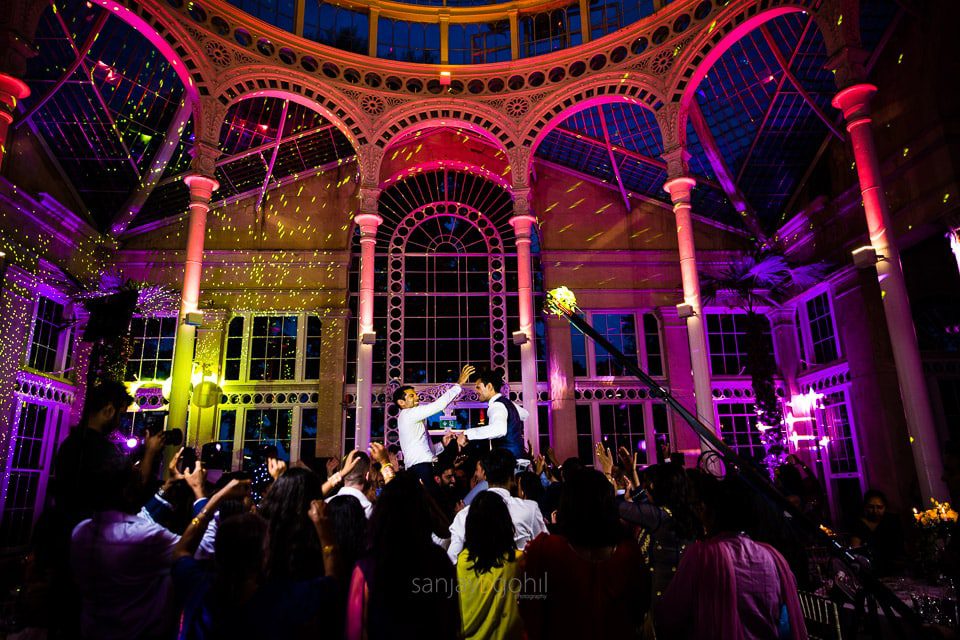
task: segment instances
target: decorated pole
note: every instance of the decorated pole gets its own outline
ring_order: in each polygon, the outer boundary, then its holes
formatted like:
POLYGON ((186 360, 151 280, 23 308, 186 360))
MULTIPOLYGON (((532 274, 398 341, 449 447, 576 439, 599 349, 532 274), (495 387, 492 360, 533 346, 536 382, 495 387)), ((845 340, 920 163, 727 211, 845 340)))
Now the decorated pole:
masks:
POLYGON ((679 414, 712 451, 706 452, 704 456, 717 456, 728 469, 735 470, 755 490, 769 498, 783 511, 788 520, 810 535, 819 539, 830 548, 833 554, 847 565, 848 570, 860 579, 865 590, 871 594, 888 615, 893 611, 918 632, 924 623, 920 616, 877 579, 870 570, 857 563, 851 551, 840 544, 824 525, 814 521, 799 511, 771 482, 766 474, 741 457, 672 395, 591 326, 579 313, 575 295, 566 287, 560 287, 547 292, 544 310, 567 319, 571 324, 605 350, 626 370, 635 376, 649 388, 651 398, 659 399, 679 414))

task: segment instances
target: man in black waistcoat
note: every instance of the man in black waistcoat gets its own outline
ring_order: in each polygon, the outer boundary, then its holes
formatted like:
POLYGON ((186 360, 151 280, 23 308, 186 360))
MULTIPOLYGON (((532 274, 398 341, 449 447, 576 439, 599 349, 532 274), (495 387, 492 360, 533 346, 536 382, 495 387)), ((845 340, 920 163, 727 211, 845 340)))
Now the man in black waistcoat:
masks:
POLYGON ((529 458, 525 449, 523 424, 529 414, 523 407, 515 405, 511 400, 500 393, 503 383, 502 373, 497 370, 486 370, 478 374, 475 384, 475 389, 480 400, 488 402, 487 417, 487 425, 466 430, 457 440, 462 448, 471 441, 489 440, 492 448, 502 448, 508 450, 517 460, 529 458))

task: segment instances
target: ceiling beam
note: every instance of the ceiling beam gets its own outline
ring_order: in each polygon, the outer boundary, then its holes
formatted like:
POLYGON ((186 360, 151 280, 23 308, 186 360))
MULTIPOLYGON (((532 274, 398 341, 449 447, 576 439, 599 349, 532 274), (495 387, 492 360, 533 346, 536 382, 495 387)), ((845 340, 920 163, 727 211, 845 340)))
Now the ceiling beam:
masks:
POLYGON ((159 183, 180 141, 183 131, 192 115, 192 105, 185 96, 183 101, 168 126, 163 142, 156 152, 146 175, 141 181, 138 188, 134 191, 111 223, 110 232, 115 238, 122 235, 132 223, 154 189, 159 183))
POLYGON ((14 122, 13 127, 17 128, 30 119, 67 83, 81 65, 84 59, 90 52, 110 14, 105 10, 98 15, 90 33, 80 48, 74 48, 76 54, 74 60, 50 89, 32 106, 28 112, 14 122))
MULTIPOLYGON (((612 146, 614 153, 620 154, 644 164, 658 168, 666 171, 667 167, 665 161, 655 159, 619 146, 612 146)), ((592 137, 557 125, 552 131, 556 131, 563 135, 577 139, 597 148, 606 149, 607 145, 604 141, 592 137)), ((720 184, 703 176, 696 176, 698 183, 720 190, 722 189, 720 184)))
POLYGON ((111 128, 116 135, 117 140, 126 155, 128 161, 138 181, 142 179, 139 168, 124 140, 113 118, 107 105, 93 79, 93 75, 92 71, 85 61, 85 56, 83 56, 73 40, 72 36, 68 27, 60 12, 55 12, 59 23, 70 45, 78 59, 85 74, 89 79, 90 85, 98 101, 111 128))
MULTIPOLYGON (((865 65, 866 76, 869 77, 878 61, 880 55, 888 44, 907 11, 902 5, 891 21, 865 65)), ((798 198, 823 155, 827 150, 831 141, 831 135, 827 134, 802 178, 798 183, 784 210, 786 212, 792 211, 798 198)), ((838 114, 834 120, 838 125, 842 125, 842 115, 838 114)))
POLYGON ((606 114, 604 110, 605 105, 601 104, 598 108, 601 122, 603 134, 612 168, 626 209, 629 213, 631 207, 627 193, 611 143, 606 120, 606 114))
POLYGON ((787 79, 808 105, 839 140, 844 141, 845 137, 840 129, 836 126, 832 120, 814 100, 802 84, 790 70, 794 59, 802 42, 802 37, 798 42, 789 62, 784 58, 783 54, 766 25, 761 25, 759 28, 768 46, 773 53, 777 62, 783 71, 787 79))
MULTIPOLYGON (((288 176, 274 182, 271 189, 275 189, 283 187, 301 180, 305 180, 333 169, 355 160, 356 156, 352 155, 342 159, 330 162, 301 173, 288 176)), ((127 231, 121 240, 124 240, 156 230, 176 223, 186 218, 190 212, 181 211, 127 231)), ((217 209, 240 201, 260 193, 260 186, 256 188, 218 200, 211 201, 211 209, 217 209)))
MULTIPOLYGON (((787 80, 786 73, 778 80, 776 88, 765 111, 764 116, 756 130, 752 140, 736 178, 737 185, 741 181, 763 131, 773 111, 774 106, 776 102, 776 96, 780 94, 787 80)), ((799 38, 796 47, 792 53, 788 66, 793 62, 797 54, 799 46, 814 23, 812 17, 809 17, 799 38)))
MULTIPOLYGON (((590 183, 606 189, 619 191, 617 187, 593 175, 538 157, 534 157, 534 165, 539 164, 553 170, 569 174, 590 183)), ((728 225, 703 215, 692 212, 691 217, 696 221, 749 239, 754 234, 746 230, 728 225)), ((672 216, 674 211, 672 204, 643 194, 628 192, 630 197, 652 205, 668 213, 672 216)))
MULTIPOLYGON (((223 156, 215 162, 215 167, 219 168, 237 160, 263 152, 272 149, 276 145, 276 141, 271 141, 230 156, 223 156)), ((290 135, 282 139, 280 143, 282 145, 286 143, 298 140, 306 137, 335 127, 335 125, 328 123, 317 127, 290 135)), ((190 172, 188 171, 164 179, 157 185, 162 187, 174 182, 182 180, 190 172)))
POLYGON ((714 137, 698 103, 695 99, 691 104, 689 111, 689 118, 703 149, 708 161, 716 175, 723 191, 730 200, 736 210, 743 218, 746 225, 756 236, 760 240, 764 239, 765 235, 754 210, 740 190, 729 168, 724 160, 714 137))
POLYGON ((254 210, 261 212, 261 224, 265 215, 261 209, 270 183, 274 167, 278 156, 289 107, 289 100, 285 100, 283 103, 279 127, 265 176, 264 182, 257 200, 254 210))

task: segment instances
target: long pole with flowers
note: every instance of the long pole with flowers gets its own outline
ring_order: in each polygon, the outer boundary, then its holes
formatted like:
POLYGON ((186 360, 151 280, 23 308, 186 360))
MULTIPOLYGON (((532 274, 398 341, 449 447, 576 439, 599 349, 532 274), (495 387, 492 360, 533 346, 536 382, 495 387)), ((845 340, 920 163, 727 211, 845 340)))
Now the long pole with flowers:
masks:
POLYGON ((804 515, 773 485, 767 474, 755 467, 751 462, 744 459, 703 424, 679 401, 591 326, 580 314, 575 294, 566 287, 559 287, 548 292, 545 301, 545 310, 566 319, 576 328, 605 350, 626 370, 636 377, 648 387, 650 397, 661 400, 678 414, 696 433, 705 447, 709 448, 722 462, 728 472, 735 471, 755 490, 771 499, 785 514, 790 522, 808 534, 820 540, 834 555, 847 565, 848 570, 859 577, 865 589, 870 592, 885 611, 894 612, 903 620, 919 631, 924 622, 915 611, 902 601, 867 569, 857 564, 852 553, 830 534, 828 528, 804 515))

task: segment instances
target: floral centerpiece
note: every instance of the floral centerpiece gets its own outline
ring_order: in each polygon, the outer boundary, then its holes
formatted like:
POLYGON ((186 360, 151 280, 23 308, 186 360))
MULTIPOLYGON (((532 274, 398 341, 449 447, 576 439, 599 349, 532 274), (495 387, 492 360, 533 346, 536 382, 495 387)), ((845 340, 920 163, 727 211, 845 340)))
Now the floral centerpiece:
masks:
POLYGON ((918 546, 920 565, 927 572, 939 573, 943 553, 949 544, 955 526, 958 520, 958 513, 946 502, 939 502, 935 499, 931 498, 932 507, 923 511, 913 510, 915 523, 919 530, 918 546))

